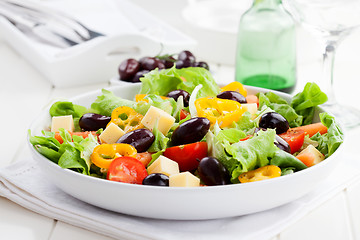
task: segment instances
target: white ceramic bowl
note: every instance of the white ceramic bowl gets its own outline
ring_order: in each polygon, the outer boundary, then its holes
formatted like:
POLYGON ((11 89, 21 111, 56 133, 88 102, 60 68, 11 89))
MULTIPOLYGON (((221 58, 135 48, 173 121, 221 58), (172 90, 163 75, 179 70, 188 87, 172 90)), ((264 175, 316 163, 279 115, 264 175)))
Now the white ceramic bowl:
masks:
MULTIPOLYGON (((191 188, 175 188, 138 185, 109 181, 84 175, 67 169, 63 169, 38 153, 29 142, 33 157, 39 164, 47 176, 54 184, 65 192, 83 201, 102 208, 126 214, 151 218, 185 220, 213 219, 243 215, 270 209, 292 201, 304 195, 309 192, 329 175, 341 158, 343 150, 342 146, 329 158, 314 166, 296 173, 268 180, 243 184, 237 184, 221 186, 214 186, 191 188)), ((40 135, 42 130, 50 125, 50 117, 46 109, 34 122, 31 126, 31 134, 40 135)), ((139 91, 140 84, 108 88, 118 96, 125 98, 133 99, 134 95, 139 91)), ((101 94, 100 90, 95 92, 91 92, 72 99, 74 103, 88 106, 101 94)), ((249 93, 266 92, 267 90, 248 86, 249 93)), ((289 95, 278 92, 284 99, 290 99, 289 95)))

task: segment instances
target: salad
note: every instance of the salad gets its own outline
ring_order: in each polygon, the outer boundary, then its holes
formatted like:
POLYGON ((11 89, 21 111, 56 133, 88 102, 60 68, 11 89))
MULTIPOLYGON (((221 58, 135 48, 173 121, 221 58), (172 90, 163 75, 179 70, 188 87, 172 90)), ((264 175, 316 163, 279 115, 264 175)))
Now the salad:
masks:
POLYGON ((246 87, 236 81, 220 88, 207 69, 199 67, 177 69, 173 67, 159 71, 157 68, 143 76, 139 93, 131 100, 118 97, 108 90, 103 89, 102 94, 89 106, 81 106, 68 101, 55 102, 50 108, 49 113, 52 118, 51 126, 42 131, 42 136, 29 136, 30 142, 38 152, 61 167, 91 176, 124 183, 176 187, 189 187, 234 184, 243 184, 278 177, 300 171, 319 163, 333 154, 343 141, 343 133, 332 115, 325 113, 319 113, 320 122, 312 123, 317 106, 326 102, 328 98, 315 83, 307 83, 302 91, 294 96, 290 103, 274 92, 260 93, 254 95, 248 94, 246 87))

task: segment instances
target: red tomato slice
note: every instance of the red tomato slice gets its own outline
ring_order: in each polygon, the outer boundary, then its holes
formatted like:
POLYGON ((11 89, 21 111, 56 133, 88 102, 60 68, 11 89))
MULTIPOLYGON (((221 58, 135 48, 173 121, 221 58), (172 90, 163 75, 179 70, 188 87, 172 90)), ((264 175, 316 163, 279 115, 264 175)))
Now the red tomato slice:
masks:
POLYGON ((190 113, 187 111, 183 109, 181 109, 180 114, 180 120, 182 120, 186 118, 190 113))
POLYGON ((200 160, 205 157, 207 156, 208 147, 206 142, 198 142, 194 143, 167 148, 164 153, 164 156, 169 158, 172 160, 176 161, 179 165, 180 172, 181 171, 191 171, 197 168, 200 160))
POLYGON ((144 165, 138 160, 134 158, 125 156, 114 159, 111 163, 108 170, 107 177, 108 180, 127 183, 136 184, 142 184, 143 179, 148 175, 148 174, 144 165))
POLYGON ((259 106, 259 100, 257 96, 255 95, 250 95, 246 96, 247 103, 256 103, 258 108, 259 106))
POLYGON ((291 150, 291 154, 295 153, 295 152, 299 151, 302 146, 304 142, 305 135, 305 131, 300 129, 298 130, 292 129, 290 129, 286 132, 278 135, 282 138, 289 144, 291 150))

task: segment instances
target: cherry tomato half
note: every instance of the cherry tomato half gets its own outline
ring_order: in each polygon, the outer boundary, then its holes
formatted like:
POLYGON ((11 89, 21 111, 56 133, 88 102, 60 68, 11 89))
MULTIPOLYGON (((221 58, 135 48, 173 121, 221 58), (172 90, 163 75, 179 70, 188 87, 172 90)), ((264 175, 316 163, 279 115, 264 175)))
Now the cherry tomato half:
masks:
POLYGON ((291 150, 291 154, 295 153, 295 152, 299 151, 303 144, 304 143, 305 133, 303 130, 298 130, 290 129, 286 132, 278 135, 282 138, 289 144, 291 150))
POLYGON ((143 179, 148 175, 148 174, 144 165, 138 160, 132 157, 128 157, 125 156, 114 159, 111 163, 108 170, 107 177, 108 180, 127 183, 136 184, 142 184, 143 179))
POLYGON ((182 120, 186 118, 190 113, 187 111, 183 109, 181 109, 180 114, 180 120, 182 120))
POLYGON ((163 153, 165 157, 169 158, 174 161, 176 161, 179 165, 180 172, 181 171, 191 171, 197 168, 201 159, 207 156, 208 147, 206 142, 198 142, 194 143, 182 145, 171 147, 166 149, 164 153, 163 153))

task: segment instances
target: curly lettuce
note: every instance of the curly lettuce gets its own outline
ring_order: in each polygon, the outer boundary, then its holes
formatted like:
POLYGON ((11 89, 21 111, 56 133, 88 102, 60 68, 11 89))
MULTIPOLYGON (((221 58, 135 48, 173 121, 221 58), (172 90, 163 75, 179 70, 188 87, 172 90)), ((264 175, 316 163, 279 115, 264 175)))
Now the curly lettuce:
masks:
POLYGON ((98 144, 97 139, 90 134, 89 137, 85 138, 75 135, 71 137, 70 133, 61 128, 59 129, 60 135, 64 142, 61 145, 55 138, 55 133, 51 132, 43 131, 43 136, 30 136, 29 138, 30 142, 35 148, 38 152, 46 157, 63 168, 75 170, 83 174, 90 175, 90 167, 91 165, 90 156, 94 149, 98 144))
POLYGON ((156 69, 150 72, 140 79, 142 83, 140 93, 143 94, 154 94, 162 96, 166 96, 169 92, 177 89, 181 89, 186 91, 191 94, 197 85, 201 84, 204 86, 199 90, 198 97, 216 96, 220 91, 220 89, 209 71, 203 68, 199 67, 194 67, 178 69, 173 67, 169 69, 165 69, 160 71, 156 69))
POLYGON ((133 101, 115 96, 113 92, 105 89, 102 89, 102 95, 98 96, 96 100, 91 105, 91 109, 93 113, 95 113, 107 116, 111 116, 112 111, 116 108, 120 106, 126 106, 131 108, 135 108, 138 104, 134 101, 133 101))
POLYGON ((319 133, 316 134, 311 137, 311 140, 318 142, 318 144, 317 149, 323 154, 324 154, 326 158, 332 155, 344 141, 343 137, 343 133, 339 126, 335 121, 334 117, 327 113, 320 113, 320 118, 321 122, 328 128, 328 132, 322 135, 319 133))
POLYGON ((295 95, 292 99, 290 106, 295 109, 296 113, 302 116, 303 116, 303 118, 302 125, 306 125, 311 124, 314 116, 315 108, 315 107, 324 103, 328 100, 327 95, 323 92, 322 92, 320 88, 317 84, 308 82, 305 86, 303 91, 295 95))
MULTIPOLYGON (((234 183, 238 182, 238 178, 240 174, 269 164, 269 159, 273 158, 279 150, 274 144, 275 134, 276 136, 275 130, 270 129, 266 131, 260 131, 253 137, 245 141, 238 141, 232 144, 228 141, 228 137, 223 136, 225 130, 221 130, 213 134, 209 133, 207 139, 211 144, 211 155, 217 158, 225 167, 229 172, 231 176, 231 181, 234 183)), ((234 136, 229 136, 233 139, 235 137, 242 138, 241 134, 238 133, 234 136)))
POLYGON ((265 105, 269 107, 283 116, 288 120, 290 127, 296 127, 312 123, 315 111, 315 107, 324 103, 328 100, 326 94, 322 92, 317 84, 308 82, 305 86, 302 92, 295 95, 289 104, 286 100, 272 92, 262 93, 258 93, 259 101, 259 110, 265 105))

